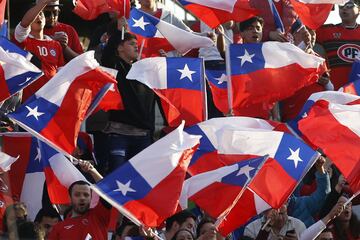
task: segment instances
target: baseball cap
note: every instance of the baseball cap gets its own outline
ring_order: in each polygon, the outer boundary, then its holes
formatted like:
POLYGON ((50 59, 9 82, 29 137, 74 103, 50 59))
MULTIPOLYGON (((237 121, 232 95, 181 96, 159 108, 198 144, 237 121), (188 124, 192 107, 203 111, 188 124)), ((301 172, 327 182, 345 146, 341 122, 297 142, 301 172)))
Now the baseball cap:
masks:
MULTIPOLYGON (((53 1, 55 2, 51 2, 47 4, 47 6, 52 7, 59 6, 63 6, 63 4, 60 4, 60 1, 53 1)), ((36 0, 35 4, 37 4, 39 0, 36 0)))

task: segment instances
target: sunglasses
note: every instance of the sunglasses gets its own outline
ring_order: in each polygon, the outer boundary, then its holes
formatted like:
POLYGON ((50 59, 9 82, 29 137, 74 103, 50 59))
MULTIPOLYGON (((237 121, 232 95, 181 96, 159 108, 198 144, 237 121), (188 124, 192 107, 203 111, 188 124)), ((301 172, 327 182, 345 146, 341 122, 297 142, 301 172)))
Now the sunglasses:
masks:
POLYGON ((355 7, 356 6, 357 8, 357 5, 353 2, 350 2, 346 3, 347 4, 341 6, 340 4, 339 7, 341 9, 351 9, 355 7))
POLYGON ((55 10, 51 11, 43 11, 45 18, 48 18, 54 16, 58 16, 60 12, 60 10, 55 10))

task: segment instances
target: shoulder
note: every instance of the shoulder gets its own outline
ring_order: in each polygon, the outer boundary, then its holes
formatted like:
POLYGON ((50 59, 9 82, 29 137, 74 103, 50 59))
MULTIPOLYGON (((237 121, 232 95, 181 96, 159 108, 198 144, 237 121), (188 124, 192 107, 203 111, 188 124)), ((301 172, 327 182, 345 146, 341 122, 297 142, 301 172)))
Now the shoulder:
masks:
POLYGON ((292 223, 295 228, 301 231, 304 231, 302 230, 306 229, 305 225, 300 219, 289 216, 288 218, 291 223, 292 223))

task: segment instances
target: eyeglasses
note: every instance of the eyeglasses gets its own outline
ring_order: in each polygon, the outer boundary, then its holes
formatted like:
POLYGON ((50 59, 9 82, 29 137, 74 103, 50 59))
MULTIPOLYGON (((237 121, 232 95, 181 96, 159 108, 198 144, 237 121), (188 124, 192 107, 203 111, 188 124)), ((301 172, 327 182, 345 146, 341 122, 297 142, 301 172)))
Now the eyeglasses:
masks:
POLYGON ((356 6, 357 8, 357 5, 353 2, 349 2, 341 6, 340 4, 339 7, 341 9, 351 9, 355 7, 356 6))
POLYGON ((61 10, 54 10, 52 11, 43 11, 45 18, 48 18, 53 16, 55 17, 59 15, 60 11, 61 10))

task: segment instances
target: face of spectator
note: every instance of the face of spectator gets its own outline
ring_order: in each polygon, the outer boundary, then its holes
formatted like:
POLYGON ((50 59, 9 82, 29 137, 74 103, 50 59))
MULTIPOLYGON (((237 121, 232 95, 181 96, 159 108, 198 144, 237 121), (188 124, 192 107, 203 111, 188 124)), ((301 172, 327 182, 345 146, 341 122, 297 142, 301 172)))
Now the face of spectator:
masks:
POLYGON ((123 58, 125 61, 129 61, 131 62, 137 59, 138 55, 138 50, 137 41, 136 39, 133 39, 126 41, 119 45, 117 49, 119 56, 123 58))
POLYGON ((214 240, 218 239, 216 237, 216 229, 214 224, 210 222, 208 223, 203 224, 199 232, 200 236, 197 237, 199 237, 205 234, 207 235, 206 239, 210 240, 214 240))
POLYGON ((350 221, 350 220, 352 216, 352 206, 351 202, 347 205, 346 205, 345 209, 338 217, 339 220, 342 221, 350 221))
POLYGON ((59 7, 57 6, 52 6, 50 7, 48 6, 43 10, 44 14, 45 18, 46 18, 46 22, 45 27, 48 28, 54 27, 57 23, 58 22, 58 18, 60 11, 59 7))
POLYGON ((246 29, 242 32, 241 33, 242 38, 244 43, 257 43, 261 42, 262 38, 262 35, 263 27, 260 22, 256 21, 255 21, 246 29))
POLYGON ((39 224, 42 229, 44 229, 46 236, 47 236, 50 231, 51 233, 51 231, 54 225, 55 226, 59 221, 59 219, 57 218, 53 218, 48 216, 44 216, 39 224))
POLYGON ((139 0, 139 5, 140 3, 141 7, 150 8, 154 6, 155 6, 156 2, 156 0, 139 0))
POLYGON ((36 32, 40 32, 44 28, 45 24, 45 20, 44 13, 42 12, 40 12, 38 16, 37 16, 35 20, 31 25, 31 30, 36 32))
POLYGON ((281 227, 285 225, 285 224, 288 219, 287 211, 287 207, 288 206, 284 205, 279 209, 278 215, 277 213, 275 223, 277 226, 281 226, 281 227))
POLYGON ((192 232, 194 232, 195 228, 195 222, 193 218, 189 217, 190 218, 187 218, 185 222, 184 222, 180 225, 179 229, 187 229, 191 231, 192 232))
POLYGON ((89 186, 87 185, 74 185, 72 189, 71 196, 71 201, 73 209, 73 211, 79 214, 83 214, 87 212, 90 206, 91 196, 91 191, 89 186))
POLYGON ((324 232, 320 234, 316 239, 317 240, 334 240, 333 236, 331 232, 324 232))
POLYGON ((177 234, 176 239, 177 240, 193 240, 193 238, 191 234, 192 233, 187 232, 189 231, 183 230, 179 230, 181 231, 177 234))
POLYGON ((344 5, 343 6, 339 6, 339 11, 340 19, 341 17, 343 23, 350 23, 356 21, 357 18, 359 14, 359 7, 354 3, 350 1, 351 2, 348 2, 344 5))

